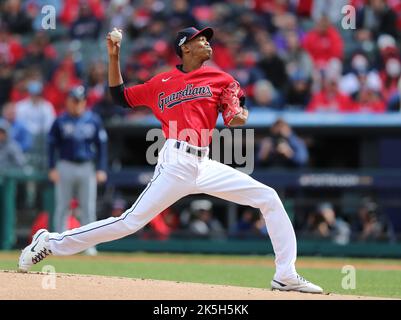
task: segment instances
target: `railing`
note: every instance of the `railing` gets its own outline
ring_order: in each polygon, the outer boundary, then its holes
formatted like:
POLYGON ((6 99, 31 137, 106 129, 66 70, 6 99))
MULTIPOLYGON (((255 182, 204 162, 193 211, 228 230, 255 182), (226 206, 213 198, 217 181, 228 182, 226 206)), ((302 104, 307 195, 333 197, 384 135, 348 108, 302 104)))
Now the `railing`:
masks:
POLYGON ((53 188, 51 184, 47 182, 47 177, 45 174, 34 172, 26 172, 14 170, 10 170, 6 172, 0 172, 0 221, 1 225, 0 232, 0 249, 12 249, 16 243, 17 215, 17 186, 23 184, 30 182, 34 182, 40 184, 42 188, 38 190, 42 201, 43 209, 49 212, 53 212, 53 188))
MULTIPOLYGON (((343 133, 339 129, 349 129, 353 130, 366 129, 372 129, 381 132, 385 129, 391 129, 399 133, 401 132, 401 112, 394 112, 381 114, 363 113, 314 113, 295 111, 269 111, 263 108, 254 108, 249 111, 249 117, 247 123, 243 128, 265 128, 271 126, 277 118, 282 118, 288 122, 293 128, 302 128, 323 130, 332 128, 337 129, 337 134, 343 133)), ((115 120, 109 124, 110 128, 122 129, 126 127, 137 129, 160 127, 160 123, 151 113, 150 115, 135 119, 123 119, 115 120)), ((216 126, 220 128, 224 127, 223 120, 219 117, 216 126)))

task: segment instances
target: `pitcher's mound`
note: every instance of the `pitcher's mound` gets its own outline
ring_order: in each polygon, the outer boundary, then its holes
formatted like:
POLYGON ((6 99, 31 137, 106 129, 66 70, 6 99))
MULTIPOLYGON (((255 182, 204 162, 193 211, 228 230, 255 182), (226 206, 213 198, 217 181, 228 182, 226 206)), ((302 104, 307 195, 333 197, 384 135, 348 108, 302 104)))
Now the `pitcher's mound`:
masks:
POLYGON ((264 300, 291 299, 295 300, 326 299, 373 299, 368 297, 352 296, 332 294, 308 294, 292 292, 279 292, 268 289, 249 288, 232 286, 216 285, 157 280, 139 279, 85 275, 59 274, 55 275, 38 273, 29 273, 23 274, 12 271, 0 271, 0 299, 31 299, 36 300, 51 299, 82 300, 86 299, 121 300, 244 300, 264 300))

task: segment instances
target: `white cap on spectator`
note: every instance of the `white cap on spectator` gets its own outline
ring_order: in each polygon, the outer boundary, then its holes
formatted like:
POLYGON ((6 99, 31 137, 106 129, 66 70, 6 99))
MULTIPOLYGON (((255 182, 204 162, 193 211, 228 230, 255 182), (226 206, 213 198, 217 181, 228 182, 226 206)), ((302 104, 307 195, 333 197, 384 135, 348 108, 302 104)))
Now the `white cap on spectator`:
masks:
POLYGON ((255 100, 259 103, 265 104, 269 104, 274 98, 276 96, 276 92, 272 84, 269 80, 265 79, 260 79, 255 82, 254 87, 254 96, 255 100))
POLYGON ((193 212, 199 211, 200 210, 204 210, 208 211, 212 209, 212 202, 208 200, 195 200, 191 203, 190 207, 193 212))
POLYGON ((383 34, 378 37, 377 44, 380 50, 383 50, 389 47, 396 47, 396 43, 394 38, 390 35, 386 34, 383 34))
POLYGON ((363 55, 361 54, 357 54, 352 58, 351 62, 352 68, 359 72, 367 72, 369 67, 369 63, 367 58, 363 55))
POLYGON ((328 63, 325 70, 325 75, 327 80, 336 82, 340 79, 342 72, 342 61, 336 58, 332 58, 328 63))
POLYGON ((386 73, 389 75, 394 78, 398 77, 401 73, 401 61, 396 58, 389 58, 386 62, 385 67, 386 73))
POLYGON ((112 0, 111 2, 111 6, 112 5, 116 7, 125 6, 128 4, 128 0, 112 0))
POLYGON ((367 88, 373 91, 378 92, 382 89, 382 84, 381 79, 377 73, 369 73, 366 80, 366 84, 367 88))

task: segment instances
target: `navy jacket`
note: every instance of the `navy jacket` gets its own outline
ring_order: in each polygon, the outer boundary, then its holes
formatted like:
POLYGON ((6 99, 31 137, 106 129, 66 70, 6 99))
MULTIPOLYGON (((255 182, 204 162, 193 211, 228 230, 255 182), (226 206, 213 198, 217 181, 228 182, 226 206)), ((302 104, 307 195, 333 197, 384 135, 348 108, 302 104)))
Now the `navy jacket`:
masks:
POLYGON ((57 159, 60 159, 77 162, 92 161, 96 163, 97 170, 106 170, 107 162, 107 134, 104 128, 100 117, 91 111, 86 111, 79 117, 74 117, 67 113, 65 113, 56 118, 52 126, 48 136, 49 164, 50 169, 54 168, 57 159))

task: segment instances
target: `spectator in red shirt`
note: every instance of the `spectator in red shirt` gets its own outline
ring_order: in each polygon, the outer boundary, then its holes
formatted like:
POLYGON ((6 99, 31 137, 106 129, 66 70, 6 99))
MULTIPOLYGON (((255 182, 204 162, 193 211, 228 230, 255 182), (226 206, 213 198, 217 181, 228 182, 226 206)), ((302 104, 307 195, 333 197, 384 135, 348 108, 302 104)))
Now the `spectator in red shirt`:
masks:
POLYGON ((57 116, 64 111, 65 103, 66 98, 71 87, 81 84, 81 80, 77 76, 73 59, 72 53, 68 53, 66 57, 61 64, 54 74, 51 81, 47 84, 44 90, 44 95, 46 99, 50 101, 53 105, 55 109, 57 116))
POLYGON ((144 234, 144 239, 154 238, 160 240, 166 240, 170 237, 172 233, 178 229, 179 224, 179 220, 175 212, 171 208, 167 208, 149 222, 149 225, 151 232, 147 234, 144 234))
POLYGON ((1 60, 6 62, 14 66, 17 62, 21 60, 24 55, 24 50, 22 46, 18 40, 9 32, 9 28, 0 21, 0 52, 1 60))
POLYGON ((325 68, 329 60, 333 58, 337 58, 342 59, 343 55, 343 48, 344 46, 343 41, 339 33, 336 29, 330 22, 327 16, 322 15, 316 25, 315 29, 313 29, 306 34, 303 44, 305 49, 311 56, 314 63, 316 67, 320 69, 325 68))
POLYGON ((378 37, 377 42, 377 46, 378 50, 376 59, 378 60, 379 67, 384 65, 387 60, 392 57, 400 57, 400 51, 397 46, 395 38, 390 35, 386 34, 383 34, 378 37))
MULTIPOLYGON (((79 206, 77 199, 73 198, 70 203, 69 213, 66 219, 67 220, 66 225, 68 230, 80 227, 81 224, 77 218, 78 214, 79 206)), ((37 216, 34 221, 31 228, 31 238, 37 231, 41 229, 45 229, 49 228, 49 216, 48 212, 44 211, 41 211, 37 216)))
POLYGON ((386 111, 386 106, 383 100, 380 96, 374 89, 367 86, 363 86, 357 93, 355 97, 355 103, 356 103, 355 107, 356 111, 361 112, 378 113, 382 113, 386 111))
POLYGON ((310 18, 312 14, 313 6, 313 0, 298 0, 295 10, 298 17, 303 17, 310 18))
POLYGON ((384 69, 380 71, 380 76, 382 80, 382 93, 386 103, 392 95, 393 96, 397 91, 398 83, 401 73, 401 62, 399 58, 393 57, 388 59, 385 63, 384 69))
POLYGON ((252 4, 253 9, 258 12, 263 12, 273 14, 281 14, 288 11, 289 9, 289 1, 266 0, 265 0, 255 0, 251 2, 252 4))
POLYGON ((88 91, 87 98, 87 106, 90 108, 103 99, 107 85, 106 78, 107 80, 107 74, 106 65, 100 61, 96 61, 89 67, 88 74, 88 80, 86 84, 87 90, 88 91))
POLYGON ((213 43, 213 62, 219 67, 223 70, 230 70, 235 68, 235 56, 239 51, 241 47, 239 42, 235 39, 234 35, 227 32, 222 31, 220 32, 216 32, 215 39, 213 43))
POLYGON ((306 111, 311 112, 350 112, 355 111, 355 106, 350 97, 346 95, 341 93, 338 88, 338 75, 330 74, 330 72, 326 72, 326 74, 323 74, 322 81, 323 86, 321 90, 313 95, 311 100, 307 107, 306 111))
POLYGON ((28 80, 26 77, 26 73, 25 70, 17 71, 14 75, 14 79, 11 90, 10 89, 9 100, 12 102, 17 102, 28 97, 28 94, 26 88, 26 84, 28 80))
POLYGON ((25 69, 17 70, 14 73, 14 82, 10 94, 9 100, 12 102, 17 102, 29 97, 27 89, 27 85, 30 80, 42 79, 41 71, 35 67, 25 69))

